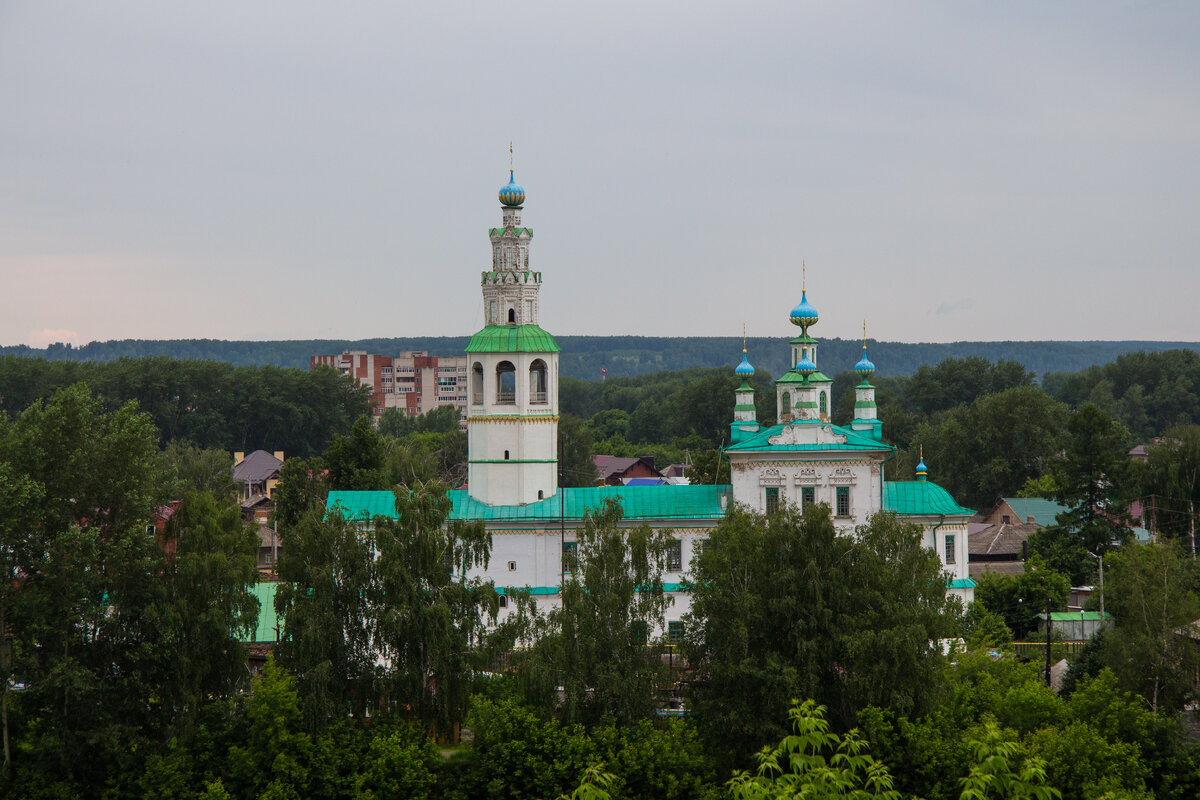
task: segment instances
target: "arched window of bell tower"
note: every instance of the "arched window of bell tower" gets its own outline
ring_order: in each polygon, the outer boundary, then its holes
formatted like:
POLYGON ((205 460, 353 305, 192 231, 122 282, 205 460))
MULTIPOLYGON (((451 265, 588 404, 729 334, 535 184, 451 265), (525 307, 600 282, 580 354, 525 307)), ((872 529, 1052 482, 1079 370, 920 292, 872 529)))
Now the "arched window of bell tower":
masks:
POLYGON ((482 405, 484 401, 484 371, 481 362, 474 362, 472 370, 471 382, 472 390, 472 405, 482 405))
POLYGON ((496 404, 512 405, 516 403, 515 380, 515 367, 510 361, 502 361, 496 366, 497 384, 496 404))
POLYGON ((781 410, 781 415, 786 415, 791 413, 791 397, 789 392, 785 391, 782 395, 781 410))
POLYGON ((515 308, 509 307, 507 314, 507 320, 509 324, 516 324, 516 315, 515 308))
POLYGON ((535 359, 530 366, 529 377, 529 403, 534 404, 544 404, 548 403, 547 382, 547 365, 542 359, 535 359))
POLYGON ((819 402, 820 414, 824 416, 827 414, 827 396, 825 391, 820 392, 819 402))

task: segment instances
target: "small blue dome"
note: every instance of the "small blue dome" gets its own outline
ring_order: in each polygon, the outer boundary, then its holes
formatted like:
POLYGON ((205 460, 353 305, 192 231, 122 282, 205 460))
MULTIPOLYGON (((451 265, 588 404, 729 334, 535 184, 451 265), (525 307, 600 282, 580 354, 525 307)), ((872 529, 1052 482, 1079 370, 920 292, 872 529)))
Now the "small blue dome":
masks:
POLYGON ((865 380, 869 378, 875 371, 875 365, 868 359, 865 346, 862 357, 856 364, 854 368, 856 373, 865 380))
POLYGON ((499 199, 504 206, 511 207, 518 207, 523 205, 526 196, 524 188, 515 182, 513 170, 510 170, 510 181, 499 190, 499 199))
POLYGON ((806 291, 802 291, 802 298, 800 303, 790 312, 790 321, 795 325, 806 328, 816 323, 819 318, 818 311, 806 300, 806 291))
POLYGON ((754 368, 749 362, 745 351, 743 351, 743 358, 741 362, 735 369, 735 375, 739 377, 746 378, 753 376, 755 372, 754 368))
POLYGON ((919 461, 916 468, 916 476, 919 481, 927 480, 927 468, 922 457, 919 461))
POLYGON ((795 368, 798 373, 806 377, 811 375, 817 371, 816 364, 806 355, 797 363, 795 368))

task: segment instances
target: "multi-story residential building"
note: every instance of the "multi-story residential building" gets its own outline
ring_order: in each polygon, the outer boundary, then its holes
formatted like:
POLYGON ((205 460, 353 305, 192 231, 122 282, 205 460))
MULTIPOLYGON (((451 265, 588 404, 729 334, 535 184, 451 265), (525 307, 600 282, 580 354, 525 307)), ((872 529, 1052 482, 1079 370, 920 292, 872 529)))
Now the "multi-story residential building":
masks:
POLYGON ((371 354, 361 350, 344 352, 339 355, 310 355, 310 368, 320 365, 328 366, 354 377, 360 384, 370 388, 374 416, 380 416, 386 408, 397 408, 409 415, 423 414, 443 405, 452 405, 459 409, 460 421, 465 426, 467 401, 467 357, 430 356, 427 351, 406 351, 394 356, 371 354))

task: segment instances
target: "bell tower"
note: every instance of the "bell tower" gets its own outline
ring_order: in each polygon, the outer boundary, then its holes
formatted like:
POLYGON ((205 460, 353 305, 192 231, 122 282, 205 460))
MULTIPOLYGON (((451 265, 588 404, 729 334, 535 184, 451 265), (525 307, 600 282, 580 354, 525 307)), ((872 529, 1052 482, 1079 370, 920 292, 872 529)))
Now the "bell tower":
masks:
POLYGON ((468 490, 472 498, 489 505, 523 505, 554 496, 557 492, 558 364, 559 347, 552 336, 538 326, 541 273, 529 270, 529 251, 533 230, 522 226, 521 215, 526 195, 510 167, 510 181, 499 190, 502 215, 501 226, 488 230, 492 246, 492 269, 481 274, 485 327, 472 337, 466 349, 469 364, 468 447, 468 490))

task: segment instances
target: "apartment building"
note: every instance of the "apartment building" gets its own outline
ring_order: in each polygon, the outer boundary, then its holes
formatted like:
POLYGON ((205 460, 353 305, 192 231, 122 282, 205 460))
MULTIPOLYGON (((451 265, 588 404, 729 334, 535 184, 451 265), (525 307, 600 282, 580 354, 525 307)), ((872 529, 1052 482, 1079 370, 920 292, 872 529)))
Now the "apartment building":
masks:
POLYGON ((409 415, 424 414, 440 406, 453 405, 458 408, 461 423, 465 425, 467 396, 467 360, 466 356, 448 357, 430 356, 427 351, 407 351, 391 356, 370 354, 361 349, 336 355, 310 355, 310 369, 319 365, 329 366, 353 377, 361 384, 370 388, 374 416, 380 416, 386 408, 396 408, 409 415))

